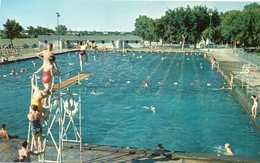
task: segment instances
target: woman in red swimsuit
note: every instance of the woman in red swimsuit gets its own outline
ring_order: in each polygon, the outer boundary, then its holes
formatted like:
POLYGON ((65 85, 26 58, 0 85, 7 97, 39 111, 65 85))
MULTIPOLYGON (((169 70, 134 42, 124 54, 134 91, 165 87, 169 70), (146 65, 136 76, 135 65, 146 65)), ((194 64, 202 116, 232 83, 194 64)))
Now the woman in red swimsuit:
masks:
POLYGON ((40 72, 41 71, 43 71, 42 82, 46 90, 50 90, 51 91, 53 84, 52 85, 53 72, 53 68, 55 60, 55 57, 54 56, 50 56, 48 62, 44 63, 43 64, 41 68, 40 68, 35 72, 36 74, 40 72))

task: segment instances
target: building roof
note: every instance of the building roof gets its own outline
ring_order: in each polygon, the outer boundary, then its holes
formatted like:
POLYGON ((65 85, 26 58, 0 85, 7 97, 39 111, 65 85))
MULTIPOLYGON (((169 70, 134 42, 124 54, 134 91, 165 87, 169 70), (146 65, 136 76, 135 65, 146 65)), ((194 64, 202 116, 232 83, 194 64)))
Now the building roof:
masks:
MULTIPOLYGON (((82 36, 64 35, 60 35, 59 38, 60 40, 69 41, 88 41, 86 40, 95 41, 105 40, 108 41, 124 40, 133 41, 141 41, 141 38, 137 36, 131 35, 113 35, 115 36, 107 35, 90 35, 82 36)), ((39 35, 38 38, 39 41, 52 40, 57 40, 58 38, 58 36, 56 35, 39 35)))

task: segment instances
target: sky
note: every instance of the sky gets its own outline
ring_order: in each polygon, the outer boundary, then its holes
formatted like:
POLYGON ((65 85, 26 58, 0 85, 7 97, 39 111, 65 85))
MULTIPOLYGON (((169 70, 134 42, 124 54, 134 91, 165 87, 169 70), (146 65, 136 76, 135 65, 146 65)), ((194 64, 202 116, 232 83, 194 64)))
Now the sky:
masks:
POLYGON ((167 9, 174 9, 178 7, 182 7, 204 5, 209 8, 224 12, 232 9, 242 10, 244 6, 253 2, 260 3, 260 0, 251 1, 247 0, 239 0, 241 1, 230 0, 227 2, 223 0, 215 1, 216 0, 199 1, 191 0, 187 1, 167 0, 144 0, 140 1, 134 0, 0 0, 0 29, 4 29, 3 25, 6 21, 8 19, 16 20, 25 30, 29 26, 37 27, 38 26, 54 29, 57 25, 57 11, 60 15, 59 20, 59 24, 65 25, 69 29, 75 31, 81 30, 94 31, 112 31, 129 32, 134 30, 135 19, 139 17, 139 15, 145 15, 153 19, 162 17, 167 9))

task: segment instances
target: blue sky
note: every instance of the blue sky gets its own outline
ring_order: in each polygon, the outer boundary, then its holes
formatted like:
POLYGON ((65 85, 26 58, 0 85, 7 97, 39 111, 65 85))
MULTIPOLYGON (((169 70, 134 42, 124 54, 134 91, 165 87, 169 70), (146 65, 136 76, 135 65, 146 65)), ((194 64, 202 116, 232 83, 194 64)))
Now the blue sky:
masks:
POLYGON ((33 27, 40 26, 54 29, 57 24, 57 18, 56 13, 59 12, 60 16, 59 20, 61 24, 66 25, 67 28, 73 30, 119 31, 130 31, 134 30, 135 19, 140 15, 146 15, 152 18, 159 18, 169 9, 173 9, 180 6, 185 7, 188 5, 193 6, 200 5, 204 5, 212 9, 216 9, 219 11, 226 11, 234 9, 242 10, 245 5, 254 1, 239 1, 229 0, 229 2, 221 1, 210 1, 212 0, 204 1, 179 1, 171 0, 158 1, 146 0, 142 1, 132 0, 0 0, 0 29, 3 29, 3 25, 7 19, 14 19, 18 22, 25 28, 32 25, 33 27))

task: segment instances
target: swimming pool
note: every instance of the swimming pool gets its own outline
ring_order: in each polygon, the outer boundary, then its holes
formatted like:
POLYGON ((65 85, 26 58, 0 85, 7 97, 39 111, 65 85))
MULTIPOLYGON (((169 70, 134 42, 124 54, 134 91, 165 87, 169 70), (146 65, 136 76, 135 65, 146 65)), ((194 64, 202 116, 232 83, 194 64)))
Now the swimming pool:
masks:
MULTIPOLYGON (((148 53, 97 53, 89 55, 89 63, 86 70, 93 76, 83 82, 85 89, 82 106, 83 112, 83 127, 82 131, 84 143, 135 147, 142 148, 154 148, 161 142, 165 148, 173 150, 192 152, 215 153, 223 153, 223 144, 230 143, 235 155, 258 157, 260 156, 260 146, 259 133, 254 127, 247 115, 240 107, 229 92, 217 90, 223 85, 223 81, 215 72, 211 70, 207 59, 202 55, 164 54, 148 53), (143 88, 142 81, 149 81, 149 89, 143 88), (157 109, 155 113, 144 108, 153 106, 157 109), (89 92, 93 89, 97 90, 98 96, 94 96, 89 92), (114 82, 108 82, 111 78, 114 82)), ((30 60, 5 65, 1 65, 0 71, 1 99, 0 107, 1 111, 0 118, 0 123, 6 123, 11 133, 18 134, 26 138, 28 124, 26 116, 30 100, 30 76, 34 70, 30 60), (18 69, 28 67, 29 73, 19 73, 19 76, 12 76, 8 75, 12 68, 18 69)), ((78 66, 78 56, 75 52, 63 55, 57 56, 58 64, 62 73, 78 66)), ((34 59, 38 68, 41 64, 41 60, 34 59)))

